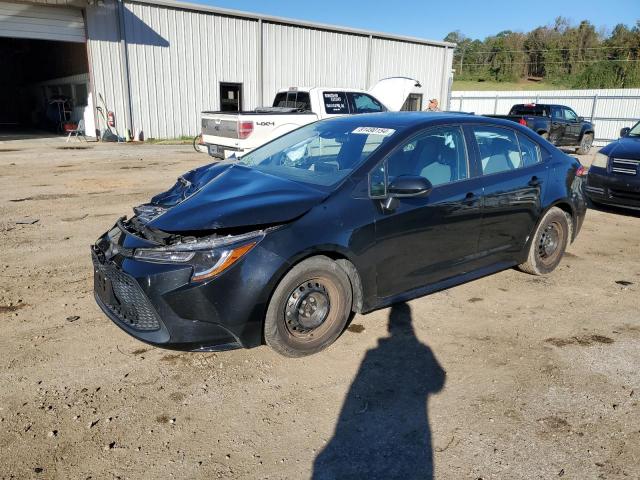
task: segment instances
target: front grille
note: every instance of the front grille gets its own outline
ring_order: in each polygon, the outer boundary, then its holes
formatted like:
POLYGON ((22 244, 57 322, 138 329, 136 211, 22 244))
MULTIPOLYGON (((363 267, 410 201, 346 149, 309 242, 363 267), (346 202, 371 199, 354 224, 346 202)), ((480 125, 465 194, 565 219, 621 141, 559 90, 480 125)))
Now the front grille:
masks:
POLYGON ((112 295, 100 296, 102 301, 111 312, 123 323, 134 329, 141 331, 152 331, 160 329, 160 321, 157 313, 136 281, 132 278, 119 270, 113 265, 109 263, 100 263, 95 254, 92 255, 95 272, 95 287, 97 292, 99 288, 106 288, 101 283, 106 279, 110 284, 112 295))
POLYGON ((640 167, 640 160, 625 159, 613 158, 611 161, 611 168, 612 172, 621 174, 630 175, 637 175, 640 167))
POLYGON ((615 189, 609 188, 609 196, 614 199, 640 201, 640 192, 635 192, 615 189))

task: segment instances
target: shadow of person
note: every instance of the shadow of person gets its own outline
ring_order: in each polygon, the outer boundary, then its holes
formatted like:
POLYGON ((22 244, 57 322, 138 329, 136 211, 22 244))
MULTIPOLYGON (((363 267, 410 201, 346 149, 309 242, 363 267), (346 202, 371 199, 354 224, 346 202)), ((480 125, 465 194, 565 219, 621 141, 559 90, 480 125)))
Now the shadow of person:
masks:
POLYGON ((354 479, 433 479, 433 458, 431 433, 428 418, 428 395, 442 390, 445 382, 445 373, 429 347, 419 342, 413 330, 411 308, 405 303, 393 305, 389 316, 388 337, 380 339, 377 347, 367 352, 343 405, 333 437, 317 457, 314 463, 313 480, 354 479))

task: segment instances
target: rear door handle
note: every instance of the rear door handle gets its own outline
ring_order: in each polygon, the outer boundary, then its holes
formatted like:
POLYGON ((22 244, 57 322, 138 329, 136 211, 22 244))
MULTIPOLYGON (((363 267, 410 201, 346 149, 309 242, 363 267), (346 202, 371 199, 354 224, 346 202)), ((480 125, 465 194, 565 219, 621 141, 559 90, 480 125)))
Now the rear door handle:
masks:
POLYGON ((533 176, 529 182, 528 183, 529 186, 533 187, 537 187, 541 185, 542 183, 542 182, 537 176, 533 176))

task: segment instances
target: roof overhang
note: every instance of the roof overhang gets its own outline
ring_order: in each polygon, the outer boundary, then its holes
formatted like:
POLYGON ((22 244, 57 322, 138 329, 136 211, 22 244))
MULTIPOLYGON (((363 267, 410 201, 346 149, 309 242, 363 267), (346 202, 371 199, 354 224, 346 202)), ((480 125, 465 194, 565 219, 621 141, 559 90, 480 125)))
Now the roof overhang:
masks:
POLYGON ((455 43, 431 40, 415 37, 398 35, 375 31, 366 30, 327 24, 305 21, 282 17, 266 15, 231 9, 212 7, 206 5, 169 0, 126 0, 127 3, 137 3, 170 8, 215 14, 258 21, 303 27, 342 33, 400 41, 433 46, 452 48, 456 47, 455 43))

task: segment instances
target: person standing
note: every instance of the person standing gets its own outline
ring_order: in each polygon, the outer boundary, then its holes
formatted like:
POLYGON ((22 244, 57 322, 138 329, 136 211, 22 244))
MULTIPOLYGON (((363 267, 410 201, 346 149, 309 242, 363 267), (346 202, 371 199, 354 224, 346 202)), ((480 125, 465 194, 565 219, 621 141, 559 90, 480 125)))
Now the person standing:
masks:
POLYGON ((440 112, 439 104, 438 100, 434 98, 435 99, 430 99, 427 109, 427 111, 438 112, 440 112))

